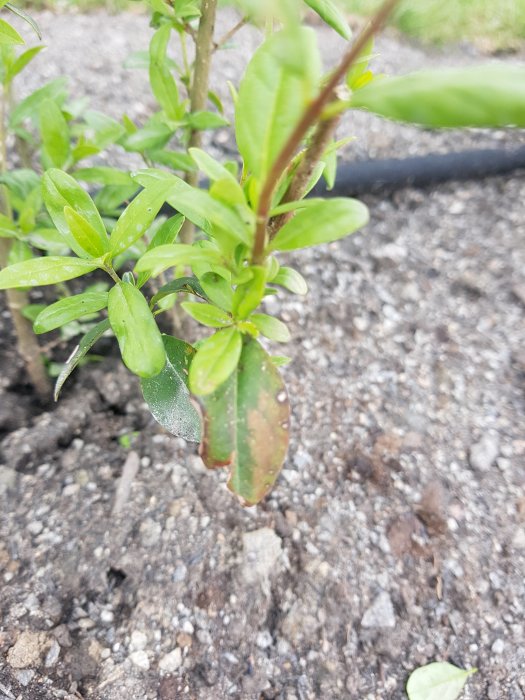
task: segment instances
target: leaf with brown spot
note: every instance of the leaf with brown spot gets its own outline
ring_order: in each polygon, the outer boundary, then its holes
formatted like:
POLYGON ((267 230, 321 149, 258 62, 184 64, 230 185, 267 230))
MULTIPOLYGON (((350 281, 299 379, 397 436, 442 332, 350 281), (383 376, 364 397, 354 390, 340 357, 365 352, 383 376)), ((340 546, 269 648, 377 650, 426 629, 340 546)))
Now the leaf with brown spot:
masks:
POLYGON ((201 447, 201 455, 208 468, 226 466, 230 468, 229 488, 249 506, 261 501, 274 485, 285 458, 288 444, 290 411, 285 385, 278 371, 261 345, 254 338, 245 338, 238 366, 231 376, 212 394, 201 398, 203 413, 204 435, 201 447))

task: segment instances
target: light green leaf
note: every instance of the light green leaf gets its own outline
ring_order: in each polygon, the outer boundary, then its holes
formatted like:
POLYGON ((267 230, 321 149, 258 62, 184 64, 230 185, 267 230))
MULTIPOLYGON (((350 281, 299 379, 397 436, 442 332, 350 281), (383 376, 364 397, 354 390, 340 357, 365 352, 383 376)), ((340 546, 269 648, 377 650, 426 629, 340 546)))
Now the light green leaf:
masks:
POLYGON ((53 100, 47 99, 40 103, 39 108, 39 122, 42 141, 42 161, 45 167, 63 168, 67 163, 70 153, 69 127, 59 106, 53 100))
POLYGON ((268 272, 266 268, 262 266, 254 266, 249 267, 249 270, 252 274, 251 279, 244 283, 238 285, 233 297, 233 311, 236 318, 245 319, 259 306, 264 296, 266 282, 268 272))
POLYGON ((122 252, 131 246, 144 235, 158 213, 172 189, 170 181, 159 181, 140 192, 127 207, 120 217, 111 234, 110 241, 111 252, 115 255, 122 252))
POLYGON ((302 295, 306 295, 308 291, 308 286, 302 275, 294 269, 287 267, 281 267, 272 281, 272 284, 276 284, 285 288, 295 294, 302 295))
POLYGON ((337 240, 353 232, 367 224, 369 217, 367 207, 357 200, 348 198, 334 198, 329 200, 317 200, 316 204, 299 211, 294 217, 281 228, 270 244, 269 250, 293 250, 330 242, 337 240))
POLYGON ((172 245, 163 245, 145 253, 137 262, 135 269, 138 272, 152 272, 154 276, 167 269, 179 265, 185 265, 190 266, 197 263, 221 264, 222 258, 217 251, 202 248, 185 244, 174 244, 172 245))
POLYGON ((233 290, 229 281, 219 274, 215 272, 205 272, 200 278, 200 282, 206 295, 213 303, 226 311, 231 312, 233 300, 233 290))
POLYGON ((266 314, 251 314, 250 319, 262 335, 272 340, 279 342, 288 342, 292 339, 289 330, 283 322, 276 318, 266 314))
POLYGON ((37 23, 33 18, 33 17, 20 8, 14 5, 10 2, 3 3, 6 9, 7 9, 19 17, 28 24, 29 24, 36 34, 39 40, 42 40, 42 36, 41 32, 37 23))
POLYGON ((390 119, 414 123, 428 127, 495 127, 512 126, 525 127, 525 66, 494 63, 459 69, 429 70, 398 77, 375 80, 352 94, 350 107, 363 108, 390 119))
POLYGON ((163 370, 154 377, 141 379, 142 392, 149 409, 156 421, 169 432, 190 442, 200 442, 201 434, 201 422, 200 417, 191 400, 188 388, 188 376, 189 368, 195 352, 193 347, 181 340, 168 336, 162 335, 167 357, 167 361, 163 370))
POLYGON ((66 173, 56 169, 50 169, 43 175, 42 188, 44 202, 53 222, 71 249, 81 257, 91 256, 77 241, 71 232, 64 211, 66 207, 70 207, 85 220, 97 233, 101 242, 106 238, 106 230, 96 206, 90 197, 80 186, 75 179, 66 173))
POLYGON ((83 168, 75 170, 72 174, 76 179, 81 181, 99 183, 104 185, 121 186, 128 186, 134 183, 129 173, 111 167, 103 166, 97 167, 83 168))
POLYGON ((39 106, 43 100, 49 99, 60 105, 64 101, 67 96, 67 91, 66 86, 67 82, 65 78, 59 78, 48 83, 36 90, 14 107, 10 114, 9 121, 10 127, 14 128, 21 124, 24 120, 30 118, 36 125, 39 115, 39 106))
POLYGON ((193 318, 198 322, 206 326, 216 328, 221 328, 232 324, 232 320, 231 316, 222 310, 211 304, 195 302, 183 302, 181 305, 184 310, 193 318))
POLYGON ((159 123, 152 123, 126 136, 121 142, 124 148, 128 151, 141 153, 150 149, 160 149, 167 144, 173 135, 173 130, 165 124, 159 123))
POLYGON ((168 66, 166 53, 171 31, 170 25, 164 24, 154 33, 150 45, 150 54, 149 73, 151 89, 154 95, 169 119, 176 121, 181 117, 180 113, 179 96, 176 82, 171 73, 168 66))
POLYGON ((101 150, 118 141, 126 131, 124 126, 114 119, 103 113, 93 110, 88 110, 84 115, 84 119, 89 128, 92 137, 90 140, 101 150))
POLYGON ((110 329, 110 324, 109 319, 104 319, 87 332, 83 337, 75 349, 66 362, 59 375, 55 384, 54 397, 56 402, 60 392, 65 382, 77 366, 86 355, 94 344, 110 329))
POLYGON ((188 151, 191 157, 194 161, 201 172, 214 181, 224 179, 228 179, 237 184, 238 183, 234 176, 220 163, 200 148, 189 148, 188 151))
POLYGON ((476 669, 463 670, 447 662, 434 662, 417 669, 410 676, 407 685, 407 693, 410 700, 457 700, 469 676, 476 672, 476 669))
POLYGON ((23 44, 25 43, 23 39, 17 31, 8 23, 4 20, 0 18, 0 45, 10 45, 23 44))
POLYGON ((249 64, 240 85, 236 111, 235 129, 238 146, 246 168, 261 181, 275 160, 302 115, 306 105, 314 96, 320 80, 320 63, 314 30, 307 28, 284 29, 273 35, 257 50, 249 64))
POLYGON ((246 338, 236 369, 230 376, 214 393, 201 397, 204 433, 200 451, 204 462, 209 468, 228 467, 230 471, 228 486, 247 505, 258 503, 269 491, 277 479, 286 454, 289 436, 290 409, 285 386, 271 359, 256 340, 246 338))
POLYGON ((218 113, 206 111, 198 111, 188 114, 187 117, 188 124, 192 129, 199 130, 203 130, 214 129, 230 125, 227 119, 218 113))
POLYGON ((318 14, 323 20, 343 37, 347 40, 351 40, 352 33, 342 12, 332 0, 305 0, 306 4, 318 14))
POLYGON ((37 46, 31 48, 20 54, 8 69, 6 78, 7 82, 11 82, 33 59, 41 50, 45 48, 44 46, 37 46))
POLYGON ((121 282, 110 289, 108 303, 108 313, 111 326, 117 338, 124 363, 131 371, 141 377, 151 377, 160 373, 166 364, 166 355, 161 334, 146 300, 141 292, 132 284, 128 282, 121 282))
POLYGON ((71 296, 60 300, 42 310, 35 320, 33 327, 35 333, 39 334, 51 331, 81 317, 95 313, 107 307, 108 299, 108 294, 104 292, 84 292, 84 293, 71 296))
POLYGON ((216 333, 201 343, 191 364, 189 376, 189 384, 191 392, 198 396, 208 395, 215 391, 236 369, 242 349, 242 337, 238 330, 232 327, 221 330, 216 333))
POLYGON ((41 286, 58 283, 81 276, 97 268, 99 264, 95 261, 82 260, 77 258, 56 256, 50 256, 41 258, 34 258, 5 268, 0 271, 0 289, 41 286))
POLYGON ((102 257, 109 249, 109 240, 106 234, 101 235, 101 232, 96 229, 81 215, 68 205, 64 209, 64 216, 72 234, 76 241, 83 249, 93 257, 102 257))

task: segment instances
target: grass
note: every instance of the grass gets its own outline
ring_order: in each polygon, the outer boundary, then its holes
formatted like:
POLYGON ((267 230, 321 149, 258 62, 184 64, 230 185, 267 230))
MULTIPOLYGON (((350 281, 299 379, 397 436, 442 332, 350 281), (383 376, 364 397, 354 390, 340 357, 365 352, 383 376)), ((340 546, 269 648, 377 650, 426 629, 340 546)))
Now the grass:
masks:
MULTIPOLYGON (((484 48, 493 50, 515 48, 525 40, 525 0, 405 0, 400 5, 391 22, 404 33, 427 43, 442 44, 463 41, 471 41, 484 48)), ((381 0, 340 0, 343 7, 350 12, 361 15, 369 15, 381 4, 381 0)))

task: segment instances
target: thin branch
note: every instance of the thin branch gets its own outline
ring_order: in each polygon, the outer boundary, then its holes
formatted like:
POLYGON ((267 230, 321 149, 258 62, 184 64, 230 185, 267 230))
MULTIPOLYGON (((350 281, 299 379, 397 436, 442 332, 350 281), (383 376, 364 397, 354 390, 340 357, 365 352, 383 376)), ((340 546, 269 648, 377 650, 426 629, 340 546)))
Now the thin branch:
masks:
POLYGON ((231 40, 236 33, 244 26, 245 26, 248 21, 246 17, 243 17, 227 32, 216 42, 214 44, 213 50, 216 51, 222 48, 227 42, 231 40))
POLYGON ((333 97, 334 91, 363 50, 367 43, 383 26, 399 0, 387 0, 356 40, 315 100, 308 107, 279 154, 265 180, 260 196, 256 219, 256 227, 254 244, 252 254, 252 260, 255 264, 259 264, 263 261, 267 227, 273 193, 280 179, 308 131, 321 117, 325 107, 333 97))

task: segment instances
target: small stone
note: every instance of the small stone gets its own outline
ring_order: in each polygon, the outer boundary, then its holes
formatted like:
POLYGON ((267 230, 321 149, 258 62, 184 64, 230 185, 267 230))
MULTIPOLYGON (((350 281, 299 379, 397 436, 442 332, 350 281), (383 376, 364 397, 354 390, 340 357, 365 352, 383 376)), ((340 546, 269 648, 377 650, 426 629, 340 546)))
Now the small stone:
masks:
POLYGON ((262 528, 258 530, 243 534, 244 559, 242 572, 245 580, 248 584, 253 584, 259 582, 265 582, 280 568, 279 565, 282 555, 282 541, 271 528, 262 528))
POLYGON ((499 439, 497 434, 487 434, 478 442, 471 446, 469 457, 470 464, 473 469, 483 472, 488 472, 499 454, 499 439))
POLYGON ((182 633, 177 634, 176 640, 178 645, 182 648, 186 648, 191 646, 193 641, 191 636, 184 632, 180 632, 182 633))
POLYGON ((48 651, 46 655, 45 662, 45 666, 49 668, 55 665, 58 660, 61 651, 60 646, 56 640, 53 640, 48 651))
POLYGON ((10 490, 15 488, 17 477, 17 472, 12 468, 0 465, 0 495, 10 490))
POLYGON ((194 625, 189 620, 185 620, 182 625, 182 631, 190 635, 194 634, 194 625))
POLYGON ((363 317, 354 317, 352 320, 354 326, 359 332, 363 332, 367 330, 369 326, 369 323, 367 319, 363 317))
POLYGON ((17 680, 23 687, 27 687, 32 680, 35 675, 35 670, 31 669, 21 670, 17 671, 13 674, 17 680))
POLYGON ((271 633, 267 630, 263 630, 257 634, 256 641, 256 645, 261 649, 267 649, 271 647, 273 643, 273 639, 271 633))
POLYGON ((175 582, 180 582, 185 580, 188 571, 186 566, 182 563, 178 563, 173 571, 172 580, 175 582))
POLYGON ((144 670, 149 670, 150 664, 148 656, 145 650, 137 650, 130 654, 130 659, 134 665, 144 670))
POLYGON ((176 671, 181 666, 182 662, 182 654, 181 649, 178 647, 173 650, 162 657, 159 662, 159 668, 163 671, 167 673, 172 673, 176 671))
POLYGON ((13 668, 22 669, 39 665, 49 643, 46 633, 38 632, 24 631, 19 636, 13 647, 10 648, 7 655, 7 661, 13 668))
POLYGON ((43 528, 43 524, 39 521, 31 521, 27 526, 28 531, 34 536, 36 536, 42 532, 43 528))
POLYGON ((380 247, 379 247, 372 251, 372 258, 386 266, 397 265, 407 257, 408 253, 406 248, 396 243, 388 243, 380 247))
POLYGON ((101 611, 100 618, 101 622, 105 624, 111 624, 114 620, 114 615, 112 611, 105 609, 101 611))
POLYGON ((499 684, 495 684, 493 683, 488 687, 487 694, 488 700, 500 700, 501 695, 500 694, 501 688, 499 684))
POLYGON ((513 537, 512 542, 513 547, 517 549, 525 549, 525 528, 521 528, 517 529, 513 537))
POLYGON ((497 638, 492 645, 491 650, 493 653, 499 655, 503 653, 505 646, 504 642, 501 638, 497 638))
POLYGON ((361 621, 361 626, 365 628, 394 628, 396 624, 394 609, 391 599, 388 593, 383 590, 376 598, 373 603, 365 612, 361 621))
POLYGON ((147 548, 154 546, 159 542, 162 531, 162 525, 150 518, 148 518, 141 523, 139 530, 142 545, 147 548))
POLYGON ((137 651, 138 650, 143 650, 146 648, 148 640, 147 639, 147 635, 143 632, 136 630, 134 630, 131 634, 129 649, 137 651))

